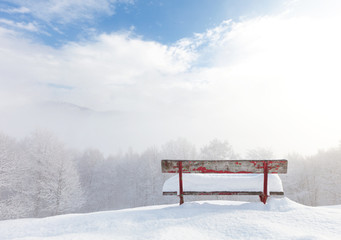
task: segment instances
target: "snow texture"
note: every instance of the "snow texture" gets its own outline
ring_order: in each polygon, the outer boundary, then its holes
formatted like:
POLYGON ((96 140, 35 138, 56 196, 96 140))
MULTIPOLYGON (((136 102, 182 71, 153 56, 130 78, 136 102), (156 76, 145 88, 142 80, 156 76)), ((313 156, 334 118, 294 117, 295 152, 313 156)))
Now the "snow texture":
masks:
POLYGON ((84 214, 63 215, 39 219, 28 219, 8 220, 0 222, 0 239, 4 240, 15 239, 20 240, 45 239, 62 240, 78 239, 87 240, 100 239, 131 240, 135 239, 144 240, 170 240, 179 239, 186 240, 191 239, 195 240, 250 239, 326 239, 340 239, 341 233, 341 209, 337 208, 317 207, 309 207, 298 204, 286 198, 270 198, 266 205, 260 202, 251 203, 227 201, 212 201, 188 202, 180 206, 176 205, 170 205, 146 207, 132 209, 84 214))
MULTIPOLYGON (((183 187, 184 191, 247 191, 263 191, 263 187, 264 175, 262 174, 183 174, 183 187)), ((277 174, 268 174, 268 191, 275 191, 282 192, 283 190, 282 184, 281 180, 277 174)), ((180 176, 176 175, 165 181, 163 188, 163 192, 179 192, 179 177, 180 176)))

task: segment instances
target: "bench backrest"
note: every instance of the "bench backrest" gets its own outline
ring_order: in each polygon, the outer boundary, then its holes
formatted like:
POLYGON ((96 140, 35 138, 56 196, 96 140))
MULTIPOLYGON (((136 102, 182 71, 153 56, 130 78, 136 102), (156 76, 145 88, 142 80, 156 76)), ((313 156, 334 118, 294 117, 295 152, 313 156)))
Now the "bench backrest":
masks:
POLYGON ((288 161, 285 159, 281 159, 277 160, 161 160, 162 170, 163 173, 179 173, 179 163, 181 162, 182 173, 224 173, 228 174, 235 173, 245 174, 246 173, 264 173, 264 166, 267 166, 267 173, 276 174, 283 174, 287 173, 287 169, 288 161))

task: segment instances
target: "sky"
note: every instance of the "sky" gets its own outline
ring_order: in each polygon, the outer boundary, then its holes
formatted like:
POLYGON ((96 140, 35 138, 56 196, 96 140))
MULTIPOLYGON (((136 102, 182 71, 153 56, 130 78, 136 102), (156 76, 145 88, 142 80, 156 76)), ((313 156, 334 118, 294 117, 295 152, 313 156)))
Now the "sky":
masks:
POLYGON ((340 86, 341 73, 339 65, 341 53, 340 15, 341 3, 335 0, 307 0, 181 1, 103 0, 58 0, 13 0, 0 2, 0 132, 21 137, 36 128, 46 128, 54 132, 70 145, 77 147, 96 147, 107 153, 129 147, 140 150, 181 137, 200 146, 215 138, 228 140, 238 153, 260 147, 271 149, 280 157, 292 152, 311 155, 320 149, 338 146, 341 139, 340 86))
POLYGON ((2 25, 14 29, 20 29, 25 31, 34 33, 35 40, 39 41, 51 46, 61 46, 71 41, 78 41, 82 39, 87 39, 95 34, 130 31, 146 40, 151 40, 166 44, 171 44, 182 38, 189 37, 195 33, 199 33, 216 26, 226 19, 239 19, 245 15, 250 16, 267 13, 272 9, 276 9, 277 5, 281 1, 262 0, 258 1, 248 0, 243 1, 223 0, 217 0, 213 3, 207 0, 189 1, 182 1, 178 0, 168 1, 115 0, 87 1, 32 1, 12 0, 10 1, 3 1, 0 5, 1 9, 0 13, 2 25))

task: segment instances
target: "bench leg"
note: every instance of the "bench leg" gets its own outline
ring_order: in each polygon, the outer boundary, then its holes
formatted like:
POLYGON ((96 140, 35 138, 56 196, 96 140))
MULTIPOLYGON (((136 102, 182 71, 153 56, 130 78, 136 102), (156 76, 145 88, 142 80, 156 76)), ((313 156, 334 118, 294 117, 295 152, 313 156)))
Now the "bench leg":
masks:
POLYGON ((183 190, 182 172, 182 163, 180 160, 178 164, 179 166, 178 165, 179 169, 179 189, 180 205, 182 205, 184 203, 183 190))
POLYGON ((262 193, 263 194, 259 195, 260 199, 260 201, 264 203, 265 205, 268 197, 266 194, 262 193))
POLYGON ((267 193, 268 195, 268 162, 266 161, 264 161, 263 164, 264 177, 263 188, 263 193, 260 195, 260 199, 265 205, 268 197, 267 193))
POLYGON ((184 202, 184 198, 182 194, 179 195, 180 199, 180 204, 181 206, 184 202))

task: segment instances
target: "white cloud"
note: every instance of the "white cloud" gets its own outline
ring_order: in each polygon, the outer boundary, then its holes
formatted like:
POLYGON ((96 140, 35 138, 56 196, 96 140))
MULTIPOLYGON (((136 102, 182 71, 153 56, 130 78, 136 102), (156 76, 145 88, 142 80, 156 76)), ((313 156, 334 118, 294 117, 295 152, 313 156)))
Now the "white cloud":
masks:
POLYGON ((38 32, 39 30, 36 23, 32 22, 27 23, 23 22, 16 22, 11 20, 5 19, 1 19, 0 17, 0 24, 2 24, 10 27, 14 27, 16 29, 24 30, 34 32, 38 32))
POLYGON ((94 19, 94 17, 100 14, 111 15, 115 14, 115 6, 119 3, 124 3, 131 4, 134 2, 131 0, 66 0, 14 0, 10 2, 19 5, 19 9, 25 10, 25 13, 30 13, 35 17, 44 21, 49 22, 69 23, 79 20, 89 20, 94 19))
POLYGON ((31 11, 27 8, 25 7, 22 7, 18 8, 14 8, 0 9, 0 12, 3 12, 11 14, 15 13, 24 14, 28 13, 31 11))
MULTIPOLYGON (((156 42, 146 41, 133 37, 128 33, 108 34, 102 34, 92 41, 80 43, 71 43, 59 49, 55 49, 31 43, 4 32, 1 38, 3 49, 0 71, 4 74, 1 83, 13 87, 14 92, 17 85, 8 83, 16 81, 22 85, 26 85, 39 91, 27 96, 27 98, 38 99, 47 94, 46 100, 67 101, 93 108, 97 110, 125 109, 132 106, 122 105, 116 102, 122 94, 130 94, 130 91, 138 86, 148 88, 155 85, 165 89, 170 85, 179 85, 180 81, 166 79, 186 71, 192 58, 192 54, 176 47, 169 47, 156 42), (57 84, 73 88, 72 93, 64 92, 59 89, 45 87, 51 84, 57 84), (45 95, 40 93, 40 91, 46 91, 45 95), (22 71, 16 70, 19 65, 22 71)), ((128 103, 132 101, 124 97, 128 103)), ((140 92, 136 97, 145 93, 140 92)))
MULTIPOLYGON (((341 115, 338 110, 341 97, 339 93, 341 74, 338 64, 341 53, 341 37, 339 29, 340 17, 325 10, 325 14, 316 15, 314 11, 302 13, 296 9, 277 15, 260 17, 237 22, 228 21, 204 33, 198 34, 192 38, 183 39, 173 46, 168 46, 152 41, 145 41, 128 33, 101 34, 90 41, 68 44, 59 49, 55 49, 38 44, 34 44, 0 28, 0 41, 1 105, 25 105, 29 102, 46 101, 63 101, 98 110, 118 110, 146 114, 137 120, 133 117, 127 121, 113 125, 98 124, 102 130, 92 132, 92 139, 101 139, 100 134, 111 135, 106 139, 117 139, 133 146, 154 144, 180 136, 186 137, 198 143, 203 143, 216 137, 229 140, 238 151, 259 146, 270 147, 278 152, 284 153, 295 149, 304 153, 311 152, 319 147, 327 147, 337 143, 341 135, 341 115)), ((102 147, 110 144, 95 140, 94 144, 99 142, 102 147)), ((89 124, 85 130, 94 126, 89 124)))

